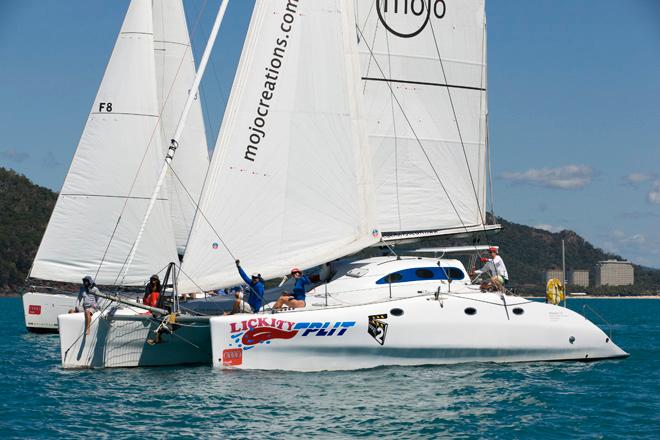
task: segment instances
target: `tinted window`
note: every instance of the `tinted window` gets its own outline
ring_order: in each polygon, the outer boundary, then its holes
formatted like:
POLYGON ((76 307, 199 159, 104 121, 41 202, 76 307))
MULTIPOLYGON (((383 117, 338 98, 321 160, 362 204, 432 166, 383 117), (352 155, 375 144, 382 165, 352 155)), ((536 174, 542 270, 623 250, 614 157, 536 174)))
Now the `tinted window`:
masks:
POLYGON ((406 269, 387 275, 376 281, 376 284, 382 284, 406 282, 430 280, 447 280, 449 277, 453 280, 461 280, 465 278, 463 271, 454 267, 439 267, 414 268, 406 269))
POLYGON ((449 276, 452 280, 462 280, 464 277, 464 273, 460 269, 452 267, 448 267, 450 268, 445 268, 446 271, 449 276))
POLYGON ((464 310, 465 314, 470 315, 475 315, 477 313, 476 309, 472 307, 469 307, 464 310))
POLYGON ((430 279, 434 278, 434 274, 432 270, 426 269, 418 269, 415 271, 415 275, 419 278, 424 279, 430 279))
POLYGON ((393 273, 384 277, 384 282, 387 283, 394 283, 399 282, 403 279, 403 275, 400 273, 393 273))

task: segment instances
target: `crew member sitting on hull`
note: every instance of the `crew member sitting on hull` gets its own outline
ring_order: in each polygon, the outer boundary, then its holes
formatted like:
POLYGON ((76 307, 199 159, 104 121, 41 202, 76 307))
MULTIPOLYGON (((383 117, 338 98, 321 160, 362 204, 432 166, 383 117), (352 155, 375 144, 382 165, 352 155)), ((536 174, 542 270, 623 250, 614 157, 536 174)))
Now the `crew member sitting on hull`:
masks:
POLYGON ((159 299, 161 292, 161 284, 158 275, 155 274, 150 277, 150 281, 145 287, 145 293, 143 299, 143 304, 149 306, 153 307, 157 307, 159 299))
POLYGON ((302 273, 299 268, 293 268, 291 271, 291 275, 295 280, 295 284, 291 293, 285 292, 276 302, 274 308, 276 309, 280 309, 285 305, 290 308, 301 308, 306 306, 306 295, 305 286, 310 283, 309 278, 302 273))
MULTIPOLYGON (((481 274, 487 272, 491 275, 490 282, 498 291, 503 291, 505 286, 508 282, 508 273, 502 258, 498 255, 498 251, 496 247, 490 247, 489 250, 491 256, 480 270, 473 271, 473 274, 481 274)), ((488 286, 481 286, 487 290, 488 290, 488 286)))
MULTIPOLYGON (((98 310, 98 293, 100 293, 91 276, 87 275, 82 279, 83 285, 80 289, 77 300, 77 304, 80 302, 85 316, 85 321, 86 335, 90 335, 90 326, 93 313, 98 310)), ((70 309, 68 313, 77 313, 82 310, 76 305, 75 309, 70 309)))
POLYGON ((249 278, 240 265, 240 260, 235 261, 239 273, 241 277, 248 285, 249 295, 247 301, 244 301, 244 292, 236 292, 236 300, 233 305, 232 314, 237 313, 255 313, 259 311, 262 305, 265 289, 265 284, 259 273, 253 273, 249 278))

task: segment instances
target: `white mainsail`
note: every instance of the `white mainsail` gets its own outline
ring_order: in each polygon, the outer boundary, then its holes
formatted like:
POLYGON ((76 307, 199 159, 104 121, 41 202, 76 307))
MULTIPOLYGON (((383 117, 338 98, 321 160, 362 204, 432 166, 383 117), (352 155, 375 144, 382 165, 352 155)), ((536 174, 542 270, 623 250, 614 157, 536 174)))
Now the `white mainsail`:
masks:
POLYGON ((156 272, 177 258, 168 199, 163 198, 158 201, 130 270, 122 280, 119 276, 131 249, 154 187, 163 159, 163 152, 155 74, 152 10, 152 0, 132 0, 71 165, 35 259, 30 275, 35 278, 67 282, 79 282, 84 275, 92 275, 99 284, 142 285, 149 274, 156 272))
MULTIPOLYGON (((161 109, 161 124, 165 150, 174 133, 195 77, 195 65, 188 32, 183 4, 181 0, 153 0, 153 12, 155 68, 159 101, 161 109)), ((167 191, 171 204, 172 221, 178 252, 183 255, 195 213, 195 205, 190 199, 189 194, 197 201, 200 196, 209 162, 207 142, 200 100, 198 97, 192 106, 179 142, 180 148, 171 166, 176 174, 169 173, 167 183, 167 191)))
POLYGON ((200 205, 201 213, 194 223, 179 282, 180 291, 215 288, 239 282, 233 258, 242 258, 247 269, 258 270, 265 278, 287 273, 292 266, 311 267, 360 250, 379 240, 370 209, 371 191, 368 146, 361 116, 359 73, 352 0, 256 1, 236 76, 200 205))
POLYGON ((455 233, 470 229, 480 229, 485 221, 486 185, 486 47, 484 0, 445 1, 441 0, 356 0, 359 46, 365 111, 368 116, 368 131, 371 148, 378 222, 383 232, 408 235, 404 232, 420 232, 420 237, 432 231, 439 233, 455 233))

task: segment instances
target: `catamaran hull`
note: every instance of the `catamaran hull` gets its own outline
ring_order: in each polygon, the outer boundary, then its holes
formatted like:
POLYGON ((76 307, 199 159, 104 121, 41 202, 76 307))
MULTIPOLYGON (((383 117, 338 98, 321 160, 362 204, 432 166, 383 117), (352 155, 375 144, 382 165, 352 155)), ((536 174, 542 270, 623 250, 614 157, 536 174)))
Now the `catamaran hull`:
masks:
MULTIPOLYGON (((66 314, 77 305, 77 294, 65 293, 50 293, 28 292, 22 295, 25 322, 27 330, 36 333, 59 333, 58 315, 66 314)), ((110 302, 104 299, 99 299, 99 308, 104 309, 110 302)))
POLYGON ((565 308, 517 299, 517 304, 504 306, 499 295, 479 295, 451 296, 438 300, 431 296, 403 299, 364 305, 317 310, 284 312, 274 314, 215 317, 210 320, 213 357, 213 366, 221 368, 270 369, 306 371, 362 369, 388 365, 415 365, 475 362, 511 362, 589 360, 619 358, 629 356, 611 341, 603 331, 582 316, 565 308))
POLYGON ((58 333, 58 323, 57 316, 66 313, 71 309, 75 307, 76 301, 76 296, 72 294, 60 294, 32 292, 28 292, 22 295, 25 323, 27 330, 32 332, 43 333, 58 333))
POLYGON ((60 332, 61 355, 62 365, 64 369, 87 368, 160 366, 198 364, 211 364, 208 324, 183 324, 176 326, 172 335, 166 332, 162 334, 160 343, 150 345, 146 340, 155 338, 155 331, 160 323, 146 315, 140 315, 131 311, 120 311, 113 315, 94 313, 89 335, 85 335, 85 322, 83 313, 62 315, 58 317, 60 332))

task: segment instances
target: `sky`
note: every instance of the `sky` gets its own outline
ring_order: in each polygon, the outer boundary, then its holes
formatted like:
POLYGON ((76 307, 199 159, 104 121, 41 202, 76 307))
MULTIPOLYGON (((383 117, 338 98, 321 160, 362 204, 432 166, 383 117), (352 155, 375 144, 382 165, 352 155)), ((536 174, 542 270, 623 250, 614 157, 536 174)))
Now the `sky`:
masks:
MULTIPOLYGON (((490 134, 496 214, 509 220, 554 231, 571 228, 597 246, 644 265, 660 268, 660 0, 487 0, 490 134)), ((0 166, 14 169, 41 185, 60 190, 122 21, 129 0, 1 0, 0 11, 0 166)), ((232 0, 201 89, 210 146, 214 144, 240 53, 253 2, 249 0, 232 0)), ((219 0, 185 0, 196 59, 200 58, 219 0)))

